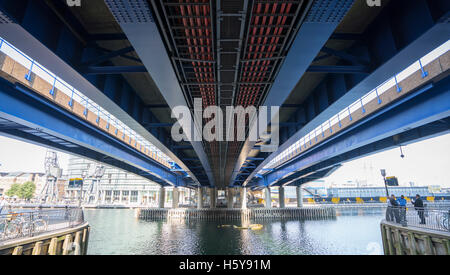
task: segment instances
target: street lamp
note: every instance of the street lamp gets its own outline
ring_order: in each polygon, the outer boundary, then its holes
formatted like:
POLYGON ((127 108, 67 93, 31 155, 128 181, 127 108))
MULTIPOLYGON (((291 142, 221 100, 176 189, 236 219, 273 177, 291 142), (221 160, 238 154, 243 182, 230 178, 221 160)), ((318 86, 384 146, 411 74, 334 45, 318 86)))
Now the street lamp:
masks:
POLYGON ((81 208, 82 201, 83 195, 82 197, 83 187, 84 181, 87 176, 88 171, 87 170, 83 170, 82 173, 81 178, 82 176, 82 181, 80 186, 79 201, 79 207, 81 208))
POLYGON ((389 197, 389 195, 387 185, 386 177, 386 173, 385 169, 381 169, 380 172, 381 170, 381 174, 383 177, 385 186, 386 192, 387 197, 389 197))

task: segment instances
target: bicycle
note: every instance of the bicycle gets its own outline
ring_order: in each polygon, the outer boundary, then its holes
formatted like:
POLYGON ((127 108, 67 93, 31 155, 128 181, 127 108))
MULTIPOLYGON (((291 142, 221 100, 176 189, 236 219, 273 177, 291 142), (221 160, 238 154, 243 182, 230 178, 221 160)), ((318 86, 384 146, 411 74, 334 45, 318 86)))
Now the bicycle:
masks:
POLYGON ((40 216, 36 219, 30 218, 30 221, 28 221, 24 218, 24 214, 12 213, 13 214, 8 214, 7 219, 3 222, 3 226, 2 239, 11 239, 21 237, 28 235, 32 235, 35 233, 39 233, 47 230, 48 225, 46 221, 40 216))

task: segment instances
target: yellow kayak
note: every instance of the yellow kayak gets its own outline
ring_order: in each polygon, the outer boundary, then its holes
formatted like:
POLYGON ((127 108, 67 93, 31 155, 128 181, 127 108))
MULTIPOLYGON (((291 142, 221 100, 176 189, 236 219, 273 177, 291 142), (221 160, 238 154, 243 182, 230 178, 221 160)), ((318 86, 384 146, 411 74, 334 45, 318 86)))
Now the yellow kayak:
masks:
POLYGON ((261 224, 252 224, 248 227, 252 230, 261 230, 263 227, 263 225, 261 224))
POLYGON ((233 226, 234 228, 239 229, 246 229, 257 230, 261 230, 263 227, 263 225, 259 224, 251 224, 247 227, 241 227, 234 225, 233 226))

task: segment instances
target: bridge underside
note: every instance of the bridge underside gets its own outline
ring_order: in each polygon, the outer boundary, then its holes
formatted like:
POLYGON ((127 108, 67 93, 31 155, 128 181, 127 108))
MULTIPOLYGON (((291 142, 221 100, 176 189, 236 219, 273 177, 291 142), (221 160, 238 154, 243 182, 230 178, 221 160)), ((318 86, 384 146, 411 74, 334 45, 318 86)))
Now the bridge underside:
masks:
MULTIPOLYGON (((338 168, 340 163, 361 156, 445 132, 448 127, 448 107, 442 102, 436 102, 442 109, 438 119, 427 121, 419 115, 428 116, 421 106, 433 99, 430 95, 445 96, 445 79, 416 91, 414 95, 387 107, 377 115, 354 126, 313 149, 259 177, 265 166, 287 148, 342 109, 449 39, 449 20, 450 2, 446 0, 383 0, 381 7, 369 7, 365 1, 345 0, 293 0, 289 1, 255 0, 159 0, 155 1, 141 0, 128 1, 100 0, 83 1, 82 7, 69 7, 64 0, 28 0, 24 1, 6 0, 0 2, 0 36, 58 75, 154 145, 173 160, 177 167, 168 169, 110 137, 57 107, 52 107, 40 98, 31 95, 25 87, 2 84, 0 94, 5 100, 0 111, 0 133, 98 160, 148 178, 162 185, 168 184, 211 187, 250 187, 296 185, 328 175, 338 168), (271 142, 270 138, 259 137, 258 141, 173 141, 170 128, 176 121, 171 115, 171 107, 186 106, 192 111, 188 121, 194 121, 194 98, 202 98, 202 107, 216 105, 224 109, 228 106, 280 106, 280 147, 275 153, 261 152, 260 147, 271 142), (377 120, 392 126, 391 132, 377 131, 377 120), (19 113, 8 104, 29 108, 30 112, 19 113), (412 117, 401 116, 402 109, 411 113, 412 117), (57 127, 49 124, 54 113, 57 127), (415 100, 424 96, 424 102, 415 100), (422 121, 417 124, 411 118, 422 121)), ((202 132, 200 125, 194 124, 194 131, 202 132)), ((248 133, 255 124, 244 127, 248 133)), ((272 126, 263 126, 271 134, 272 126)))
POLYGON ((141 176, 164 186, 176 185, 181 186, 185 185, 181 176, 171 171, 145 155, 138 152, 133 148, 108 135, 92 125, 42 97, 30 89, 18 83, 15 84, 0 78, 0 134, 46 147, 57 149, 68 153, 74 154, 107 164, 141 176))
POLYGON ((435 83, 427 84, 419 88, 413 93, 399 101, 394 105, 384 109, 368 118, 364 122, 357 124, 345 131, 285 164, 275 171, 267 174, 262 178, 252 182, 249 186, 297 186, 319 178, 336 168, 341 163, 368 155, 436 136, 449 133, 450 129, 450 78, 448 74, 443 79, 435 83))

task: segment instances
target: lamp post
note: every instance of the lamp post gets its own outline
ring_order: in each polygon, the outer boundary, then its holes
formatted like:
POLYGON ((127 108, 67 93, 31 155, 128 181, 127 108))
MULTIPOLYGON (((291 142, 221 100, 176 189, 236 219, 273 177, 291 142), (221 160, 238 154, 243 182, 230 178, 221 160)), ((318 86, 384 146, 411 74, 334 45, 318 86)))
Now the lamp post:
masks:
POLYGON ((385 188, 387 197, 389 197, 388 189, 387 186, 386 177, 386 173, 385 169, 381 169, 380 172, 381 170, 381 175, 383 176, 385 188))
POLYGON ((79 201, 79 207, 81 208, 82 201, 83 197, 82 195, 83 189, 84 180, 86 177, 88 172, 87 170, 83 170, 82 173, 81 178, 82 176, 82 182, 80 186, 79 201))

